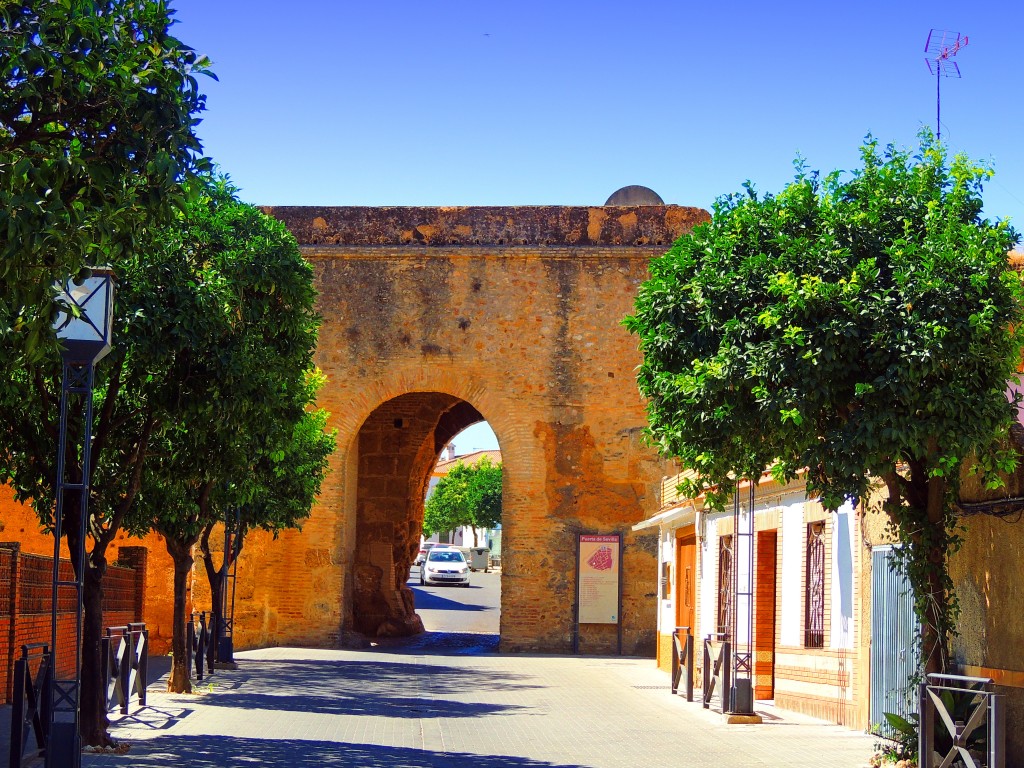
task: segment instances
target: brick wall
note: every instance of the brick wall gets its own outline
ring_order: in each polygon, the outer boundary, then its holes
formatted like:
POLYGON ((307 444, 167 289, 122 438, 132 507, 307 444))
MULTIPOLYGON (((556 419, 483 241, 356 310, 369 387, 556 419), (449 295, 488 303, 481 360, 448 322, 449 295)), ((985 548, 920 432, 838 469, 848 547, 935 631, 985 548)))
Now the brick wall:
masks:
MULTIPOLYGON (((20 657, 22 644, 51 643, 52 557, 21 552, 20 543, 0 542, 0 584, 4 584, 4 591, 0 593, 0 703, 10 702, 14 660, 20 657)), ((143 620, 142 606, 144 591, 146 552, 143 548, 136 548, 131 558, 134 567, 108 566, 104 582, 104 626, 115 626, 143 620)), ((66 589, 58 592, 57 667, 65 674, 74 668, 76 622, 75 618, 76 598, 74 590, 66 589)), ((72 580, 74 576, 70 561, 60 561, 60 580, 72 580)))

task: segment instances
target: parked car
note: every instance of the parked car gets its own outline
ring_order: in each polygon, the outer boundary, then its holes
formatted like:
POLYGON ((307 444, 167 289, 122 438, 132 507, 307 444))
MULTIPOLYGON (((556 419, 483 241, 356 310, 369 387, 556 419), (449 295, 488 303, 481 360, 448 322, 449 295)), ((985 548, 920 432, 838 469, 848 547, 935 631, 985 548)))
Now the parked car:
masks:
POLYGON ((443 584, 451 584, 466 587, 470 586, 469 566, 461 550, 453 547, 447 547, 435 546, 428 551, 424 562, 420 570, 420 585, 443 584))
POLYGON ((425 560, 428 552, 437 545, 435 542, 426 542, 421 545, 413 564, 416 566, 421 566, 425 560))

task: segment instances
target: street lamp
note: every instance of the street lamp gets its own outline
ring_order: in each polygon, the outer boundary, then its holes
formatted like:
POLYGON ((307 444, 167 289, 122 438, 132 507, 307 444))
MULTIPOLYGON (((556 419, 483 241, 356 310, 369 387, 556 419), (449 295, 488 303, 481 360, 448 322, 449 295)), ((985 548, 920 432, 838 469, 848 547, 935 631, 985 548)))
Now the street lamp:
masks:
POLYGON ((748 482, 749 495, 745 512, 740 501, 740 482, 733 493, 733 592, 734 596, 731 635, 733 657, 732 662, 731 689, 728 693, 728 711, 730 715, 755 718, 754 705, 754 649, 753 626, 754 596, 753 581, 755 526, 755 496, 757 479, 754 475, 748 482))
POLYGON ((78 768, 81 764, 80 713, 82 616, 90 466, 94 375, 96 362, 110 351, 113 307, 114 277, 111 270, 104 268, 84 269, 77 277, 56 285, 57 300, 64 306, 53 325, 62 347, 62 387, 58 445, 51 614, 51 650, 47 708, 46 768, 78 768), (70 664, 59 668, 58 622, 59 594, 62 588, 74 590, 76 600, 74 645, 67 648, 67 636, 63 637, 63 656, 74 658, 74 676, 69 678, 66 672, 70 664), (75 566, 73 580, 62 579, 60 572, 60 548, 66 500, 75 498, 78 493, 78 541, 76 551, 70 553, 75 566), (68 421, 71 414, 82 416, 82 427, 70 433, 81 438, 72 445, 68 444, 68 421), (68 477, 67 461, 69 451, 73 468, 78 459, 79 477, 68 477), (83 408, 72 410, 70 402, 73 397, 82 401, 83 408))
POLYGON ((220 621, 217 630, 217 662, 227 668, 237 668, 233 658, 233 641, 235 590, 235 578, 237 566, 235 551, 237 544, 237 537, 241 535, 240 524, 241 507, 234 505, 228 505, 225 512, 224 531, 224 546, 222 563, 220 621))

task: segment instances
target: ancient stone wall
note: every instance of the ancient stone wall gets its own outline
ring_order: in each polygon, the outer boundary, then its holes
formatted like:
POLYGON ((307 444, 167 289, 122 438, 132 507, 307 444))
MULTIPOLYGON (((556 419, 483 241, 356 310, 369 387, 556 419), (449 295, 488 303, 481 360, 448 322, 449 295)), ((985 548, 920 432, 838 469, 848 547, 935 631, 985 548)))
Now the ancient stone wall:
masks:
MULTIPOLYGON (((708 214, 672 205, 598 208, 266 209, 296 233, 306 258, 314 265, 323 324, 316 361, 328 378, 319 403, 328 410, 340 444, 319 501, 304 528, 242 555, 237 631, 242 644, 342 642, 349 632, 396 634, 417 629, 405 584, 422 520, 423 493, 430 469, 446 440, 476 420, 486 419, 497 434, 504 466, 502 647, 507 650, 565 651, 572 648, 576 533, 587 531, 624 533, 623 647, 626 652, 653 652, 656 567, 653 540, 640 539, 629 528, 656 508, 663 463, 643 442, 644 412, 633 378, 640 360, 636 340, 621 327, 651 258, 708 214)), ((617 647, 614 627, 589 626, 580 637, 581 652, 606 652, 617 647)))

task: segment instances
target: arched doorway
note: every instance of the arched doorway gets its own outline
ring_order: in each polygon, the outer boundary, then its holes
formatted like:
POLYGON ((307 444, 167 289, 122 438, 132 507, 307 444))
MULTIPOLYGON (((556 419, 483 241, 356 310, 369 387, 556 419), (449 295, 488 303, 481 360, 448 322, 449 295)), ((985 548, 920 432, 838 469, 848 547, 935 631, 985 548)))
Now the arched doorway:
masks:
POLYGON ((361 426, 358 435, 358 474, 356 494, 356 536, 353 576, 353 628, 364 635, 390 637, 410 635, 423 631, 423 625, 415 611, 414 596, 407 582, 411 566, 418 551, 423 518, 423 501, 432 471, 442 451, 455 435, 485 418, 474 406, 462 399, 441 392, 413 392, 393 398, 376 408, 361 426))

